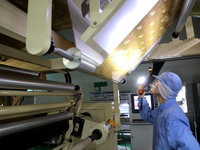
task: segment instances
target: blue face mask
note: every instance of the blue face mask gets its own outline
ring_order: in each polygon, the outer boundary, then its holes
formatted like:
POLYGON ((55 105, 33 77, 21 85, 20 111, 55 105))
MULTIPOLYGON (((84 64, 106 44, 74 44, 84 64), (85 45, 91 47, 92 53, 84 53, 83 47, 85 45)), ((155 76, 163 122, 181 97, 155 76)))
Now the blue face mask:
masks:
POLYGON ((154 76, 157 80, 158 78, 158 85, 159 91, 162 97, 167 100, 174 99, 175 99, 182 87, 182 82, 180 78, 177 74, 170 72, 165 72, 159 76, 154 76))

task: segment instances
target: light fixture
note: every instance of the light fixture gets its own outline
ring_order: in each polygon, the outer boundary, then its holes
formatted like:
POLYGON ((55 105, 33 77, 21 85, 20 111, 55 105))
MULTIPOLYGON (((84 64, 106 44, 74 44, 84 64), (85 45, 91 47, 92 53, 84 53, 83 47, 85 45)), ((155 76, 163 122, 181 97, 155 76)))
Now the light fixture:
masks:
POLYGON ((139 85, 144 83, 146 78, 143 76, 142 76, 138 78, 138 83, 139 85))

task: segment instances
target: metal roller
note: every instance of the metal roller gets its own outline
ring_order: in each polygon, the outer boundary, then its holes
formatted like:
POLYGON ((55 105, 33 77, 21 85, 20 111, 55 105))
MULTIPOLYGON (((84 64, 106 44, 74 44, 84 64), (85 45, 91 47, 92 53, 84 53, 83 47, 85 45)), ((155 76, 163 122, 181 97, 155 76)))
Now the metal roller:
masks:
POLYGON ((95 72, 96 68, 101 65, 93 59, 89 57, 83 53, 78 49, 74 47, 68 49, 67 51, 57 47, 56 48, 53 42, 52 40, 49 50, 46 54, 48 54, 52 53, 63 58, 63 64, 69 69, 73 69, 82 72, 90 74, 94 72, 95 72))
POLYGON ((102 134, 100 130, 94 130, 91 136, 89 136, 83 140, 82 141, 71 148, 68 150, 83 150, 91 143, 95 140, 99 140, 102 136, 102 134))
POLYGON ((6 136, 13 134, 18 133, 29 130, 34 128, 38 128, 42 126, 43 126, 57 122, 61 121, 66 120, 72 119, 74 115, 72 112, 66 112, 64 113, 63 113, 52 115, 41 117, 39 117, 32 119, 10 123, 0 125, 0 138, 6 136))
POLYGON ((62 57, 63 57, 71 61, 73 61, 75 58, 75 56, 67 51, 65 51, 59 48, 54 48, 53 52, 54 54, 59 56, 62 57))
POLYGON ((83 150, 91 143, 92 143, 93 140, 89 137, 86 138, 79 143, 73 147, 68 150, 83 150))
POLYGON ((37 77, 40 76, 40 73, 33 71, 19 68, 8 66, 0 64, 0 71, 4 71, 12 73, 14 73, 26 75, 33 76, 37 77))
POLYGON ((39 92, 35 91, 22 91, 6 90, 0 90, 0 96, 42 96, 40 95, 47 96, 71 96, 75 94, 76 93, 75 91, 67 92, 41 92, 37 91, 39 92))
POLYGON ((26 116, 35 115, 33 114, 47 113, 57 111, 62 111, 71 106, 71 103, 69 102, 64 102, 60 103, 55 103, 43 104, 25 105, 15 106, 9 107, 11 106, 4 107, 0 107, 0 120, 13 118, 26 116))
POLYGON ((74 57, 75 57, 73 61, 70 60, 65 58, 64 56, 63 59, 63 64, 67 67, 65 68, 72 69, 85 73, 90 74, 94 72, 95 72, 96 69, 99 65, 100 67, 100 64, 86 55, 82 53, 79 49, 75 48, 71 48, 67 50, 70 54, 74 55, 74 57))
POLYGON ((197 0, 184 0, 184 1, 181 11, 178 22, 176 26, 175 31, 172 35, 173 38, 177 38, 179 35, 178 33, 182 30, 187 19, 189 15, 189 14, 191 11, 196 1, 197 0))
POLYGON ((75 90, 75 86, 73 84, 67 83, 58 82, 52 81, 48 81, 40 79, 30 78, 26 78, 18 76, 2 75, 1 73, 0 78, 0 88, 20 89, 33 89, 50 90, 60 90, 62 91, 75 90))

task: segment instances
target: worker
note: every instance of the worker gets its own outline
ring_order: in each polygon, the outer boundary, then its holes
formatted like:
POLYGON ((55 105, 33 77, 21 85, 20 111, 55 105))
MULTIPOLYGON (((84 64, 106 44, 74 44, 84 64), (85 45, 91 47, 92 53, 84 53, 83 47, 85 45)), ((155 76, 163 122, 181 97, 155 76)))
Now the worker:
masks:
POLYGON ((169 150, 173 149, 180 150, 200 150, 199 144, 196 139, 191 132, 189 123, 188 119, 180 107, 176 102, 176 98, 178 93, 182 87, 182 82, 178 75, 174 73, 170 72, 165 72, 159 76, 153 76, 158 80, 154 83, 154 87, 152 93, 157 96, 160 104, 161 105, 154 110, 150 109, 148 102, 145 100, 144 95, 139 95, 138 91, 141 90, 139 86, 137 91, 139 98, 139 109, 141 106, 141 98, 142 100, 142 110, 140 110, 141 117, 146 121, 153 124, 153 150, 169 150))

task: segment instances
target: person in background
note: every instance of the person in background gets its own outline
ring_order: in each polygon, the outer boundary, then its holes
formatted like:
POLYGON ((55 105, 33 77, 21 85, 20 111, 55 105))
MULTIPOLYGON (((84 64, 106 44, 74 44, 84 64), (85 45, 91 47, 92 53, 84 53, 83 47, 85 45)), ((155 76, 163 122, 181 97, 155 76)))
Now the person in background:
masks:
POLYGON ((174 73, 170 72, 165 72, 159 76, 153 76, 158 80, 154 83, 154 87, 152 93, 157 96, 160 104, 161 105, 154 110, 150 109, 148 102, 143 98, 144 94, 139 96, 138 91, 141 87, 138 87, 137 93, 139 97, 139 109, 141 106, 141 100, 142 98, 142 110, 140 110, 141 117, 146 121, 153 124, 153 150, 170 150, 174 149, 179 150, 200 150, 199 144, 193 135, 190 127, 188 119, 180 107, 176 102, 176 98, 178 93, 182 87, 182 82, 178 75, 174 73))

